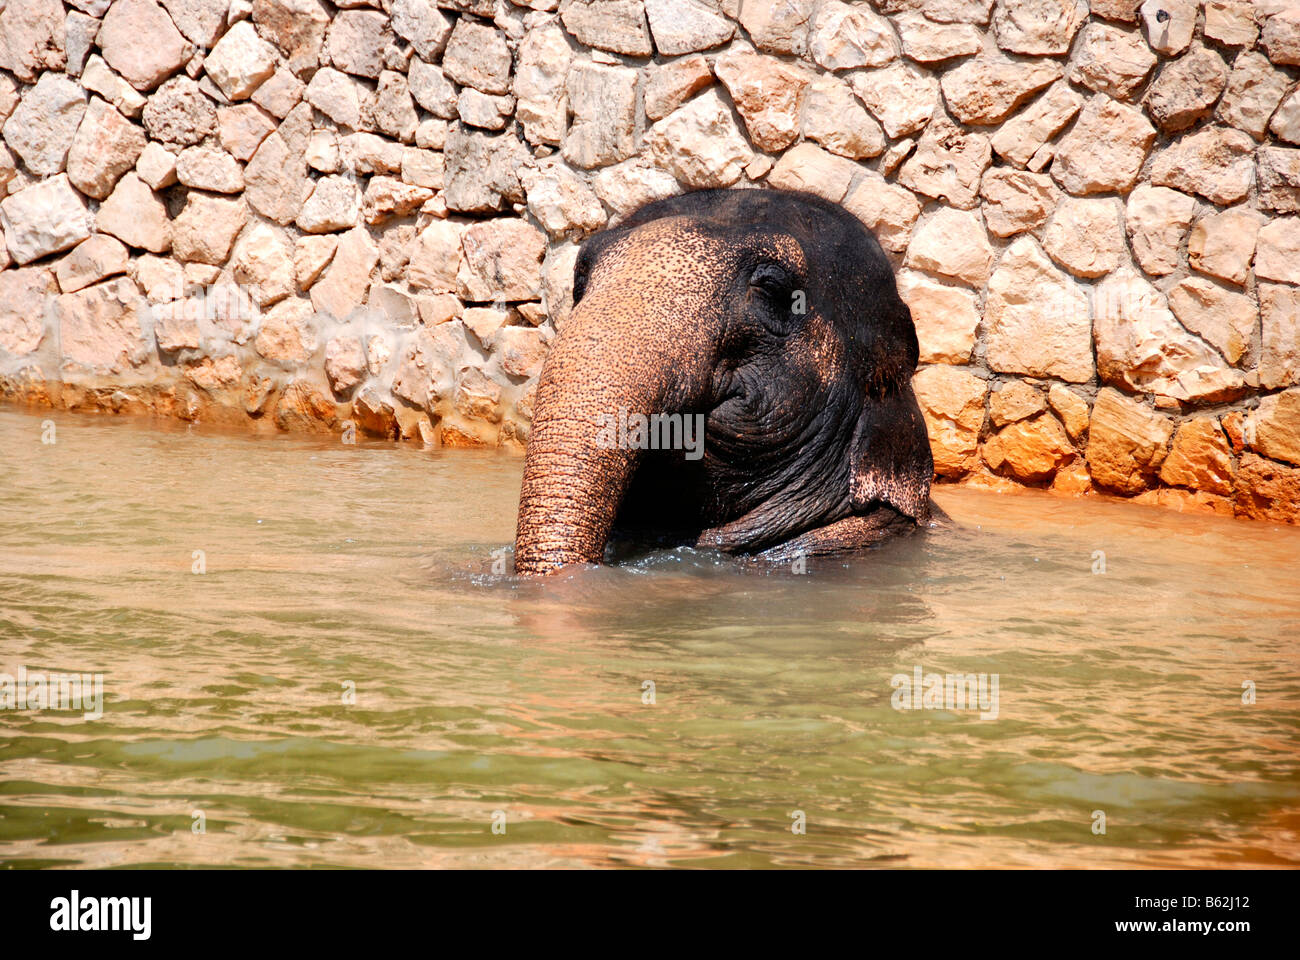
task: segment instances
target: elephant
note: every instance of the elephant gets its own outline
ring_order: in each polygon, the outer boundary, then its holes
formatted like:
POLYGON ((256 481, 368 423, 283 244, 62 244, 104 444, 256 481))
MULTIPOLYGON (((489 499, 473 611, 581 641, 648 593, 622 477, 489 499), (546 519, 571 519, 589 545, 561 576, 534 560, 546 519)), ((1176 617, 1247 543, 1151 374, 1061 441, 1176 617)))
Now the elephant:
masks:
POLYGON ((514 560, 518 575, 544 574, 574 563, 601 563, 613 533, 705 548, 763 561, 856 551, 930 524, 943 514, 929 498, 933 467, 927 429, 910 382, 920 353, 910 311, 898 293, 891 265, 870 229, 843 207, 810 193, 772 189, 703 189, 653 201, 582 242, 574 264, 572 310, 552 344, 538 379, 520 494, 514 560), (647 431, 669 442, 646 442, 647 431))

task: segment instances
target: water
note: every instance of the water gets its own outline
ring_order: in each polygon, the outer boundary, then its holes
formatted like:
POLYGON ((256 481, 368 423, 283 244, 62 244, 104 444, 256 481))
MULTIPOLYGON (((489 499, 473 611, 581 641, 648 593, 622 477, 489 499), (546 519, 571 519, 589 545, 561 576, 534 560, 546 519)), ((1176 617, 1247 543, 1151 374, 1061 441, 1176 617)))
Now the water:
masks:
POLYGON ((0 670, 102 672, 103 717, 87 720, 81 712, 0 710, 0 864, 7 866, 912 866, 1293 865, 1300 862, 1300 530, 1109 503, 946 489, 937 498, 960 524, 844 562, 810 562, 807 574, 755 570, 687 549, 530 583, 490 572, 512 537, 521 461, 498 455, 291 437, 252 437, 139 421, 0 410, 0 670), (958 709, 895 711, 891 676, 923 671, 999 675, 997 719, 958 709), (56 421, 56 444, 41 443, 43 416, 56 421), (1258 702, 1242 704, 1242 681, 1254 682, 1258 702))

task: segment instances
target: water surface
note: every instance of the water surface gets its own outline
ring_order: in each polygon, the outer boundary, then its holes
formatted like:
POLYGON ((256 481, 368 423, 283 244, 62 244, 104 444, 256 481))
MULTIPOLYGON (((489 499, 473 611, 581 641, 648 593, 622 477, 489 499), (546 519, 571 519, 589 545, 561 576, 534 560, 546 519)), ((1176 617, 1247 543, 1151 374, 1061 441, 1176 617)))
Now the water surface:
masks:
POLYGON ((188 865, 395 867, 554 866, 1250 866, 1300 863, 1300 529, 1108 503, 941 488, 936 497, 960 524, 843 561, 808 561, 807 572, 754 569, 685 549, 530 583, 492 572, 507 565, 522 463, 501 455, 283 436, 253 437, 145 421, 0 410, 0 670, 102 672, 104 714, 0 709, 0 864, 8 867, 188 865), (998 717, 960 709, 895 710, 891 677, 922 671, 998 675, 998 717), (55 422, 57 443, 42 443, 43 420, 55 422))

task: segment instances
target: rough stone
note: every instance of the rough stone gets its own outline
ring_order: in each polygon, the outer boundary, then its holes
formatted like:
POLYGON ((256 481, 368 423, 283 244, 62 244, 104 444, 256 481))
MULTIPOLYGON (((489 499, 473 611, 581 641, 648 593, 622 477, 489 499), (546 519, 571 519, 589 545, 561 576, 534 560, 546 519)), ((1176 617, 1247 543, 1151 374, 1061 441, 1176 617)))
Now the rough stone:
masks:
POLYGON ((1258 311, 1254 301, 1246 295, 1229 291, 1204 278, 1192 277, 1183 280, 1168 292, 1169 307, 1182 325, 1211 344, 1232 364, 1238 363, 1250 345, 1257 323, 1258 311))
POLYGON ((310 188, 304 156, 301 152, 292 151, 278 130, 267 137, 244 168, 243 174, 245 185, 243 196, 254 210, 277 223, 286 224, 293 222, 298 215, 310 188))
POLYGON ((274 422, 280 430, 299 432, 329 432, 338 424, 337 407, 316 387, 304 379, 296 379, 287 386, 277 403, 274 414, 274 422))
POLYGON ((150 187, 157 190, 173 185, 177 182, 176 173, 177 157, 155 141, 149 141, 136 161, 136 173, 150 187))
POLYGON ((187 147, 176 159, 176 174, 179 182, 188 187, 227 194, 240 192, 244 186, 242 170, 238 162, 225 150, 209 146, 187 147))
POLYGON ((462 18, 457 21, 444 53, 442 68, 447 77, 465 86, 470 86, 489 94, 504 94, 509 92, 512 58, 504 35, 493 27, 462 18))
POLYGON ((798 137, 801 101, 803 92, 813 78, 807 71, 792 68, 774 59, 751 53, 738 52, 721 55, 713 66, 717 75, 727 88, 732 100, 745 122, 751 140, 759 149, 776 152, 788 146, 798 137))
POLYGON ((402 180, 408 183, 440 191, 445 185, 445 162, 442 153, 412 147, 403 151, 403 158, 400 172, 402 180))
POLYGON ((362 111, 361 98, 357 82, 340 71, 327 67, 323 67, 314 74, 304 90, 303 97, 312 106, 341 126, 353 129, 360 128, 362 111))
POLYGON ((1300 217, 1284 217, 1269 221, 1260 228, 1256 238, 1255 273, 1261 279, 1272 280, 1295 285, 1300 284, 1300 217))
POLYGON ((1132 191, 1126 205, 1126 223, 1134 255, 1146 274, 1161 276, 1175 272, 1179 265, 1179 252, 1191 226, 1195 213, 1196 201, 1185 194, 1163 187, 1157 187, 1141 184, 1132 191))
POLYGON ((335 15, 330 23, 325 42, 325 53, 334 67, 347 73, 376 80, 385 65, 385 51, 395 40, 389 17, 379 11, 365 10, 346 10, 335 15))
POLYGON ((65 250, 79 243, 90 235, 94 218, 70 183, 66 174, 59 174, 31 186, 0 201, 0 221, 7 249, 14 262, 24 265, 42 257, 65 250))
POLYGON ((971 209, 976 205, 983 173, 991 164, 991 147, 988 139, 980 134, 966 132, 941 115, 931 123, 920 140, 915 153, 904 163, 898 174, 898 182, 915 192, 934 198, 946 200, 950 205, 963 209, 971 209))
POLYGON ((1131 100, 1144 84, 1157 60, 1138 31, 1121 29, 1108 24, 1094 21, 1084 28, 1078 54, 1071 72, 1071 80, 1095 92, 1104 93, 1121 100, 1131 100))
POLYGON ((1241 459, 1234 481, 1234 504, 1236 516, 1293 523, 1300 522, 1300 469, 1290 468, 1247 452, 1241 459))
POLYGON ((58 0, 11 0, 0 12, 0 67, 12 72, 24 83, 32 83, 42 71, 62 71, 67 62, 64 38, 64 7, 58 0))
POLYGON ((70 11, 65 21, 65 49, 67 58, 66 73, 70 76, 80 76, 100 26, 100 20, 76 11, 70 11))
POLYGON ((993 434, 983 445, 983 459, 997 473, 1011 476, 1023 483, 1035 484, 1049 482, 1059 469, 1074 458, 1075 452, 1059 421, 1051 415, 1041 415, 1029 420, 1019 420, 993 434))
POLYGON ((1250 265, 1254 257, 1258 231, 1267 218, 1255 211, 1246 209, 1231 209, 1204 217, 1193 226, 1188 243, 1189 264, 1196 270, 1242 286, 1247 282, 1250 265))
POLYGON ((1167 134, 1185 129, 1209 114, 1228 84, 1228 70, 1221 56, 1213 50, 1197 45, 1184 55, 1163 67, 1145 98, 1148 111, 1162 131, 1167 134))
POLYGON ((173 78, 165 83, 147 100, 142 113, 143 121, 150 138, 173 147, 182 147, 198 144, 207 136, 217 131, 218 121, 216 105, 204 94, 193 80, 184 76, 173 78))
POLYGON ((58 297, 56 307, 59 329, 59 341, 63 363, 101 373, 121 372, 143 361, 147 354, 146 342, 141 329, 139 315, 144 302, 133 282, 125 277, 115 279, 58 297))
POLYGON ((497 337, 501 370, 509 376, 521 379, 525 379, 538 375, 545 356, 545 346, 542 340, 541 331, 517 326, 502 328, 497 337))
POLYGON ((1261 386, 1268 390, 1300 384, 1300 290, 1293 286, 1262 283, 1257 286, 1262 324, 1261 349, 1258 371, 1261 386))
POLYGON ((278 67, 271 77, 259 85, 251 96, 252 102, 274 116, 282 119, 302 101, 307 86, 285 67, 278 67))
POLYGON ((880 126, 867 112, 854 95, 847 83, 832 75, 825 75, 818 78, 808 86, 805 98, 803 125, 804 136, 821 144, 828 150, 841 156, 859 159, 877 156, 885 149, 886 140, 880 126))
POLYGON ((58 292, 54 272, 43 266, 0 270, 0 351, 19 356, 35 352, 45 340, 45 317, 48 304, 58 292))
POLYGON ((816 5, 815 0, 746 0, 738 8, 738 19, 757 48, 768 52, 801 56, 806 52, 809 23, 816 5))
POLYGON ((1024 166, 1079 112, 1085 99, 1066 84, 1056 84, 1026 109, 1003 124, 991 138, 991 147, 1002 157, 1019 166, 1024 166))
POLYGON ((383 176, 373 176, 367 185, 362 198, 362 215, 366 222, 375 225, 396 217, 404 217, 412 214, 434 195, 434 190, 405 183, 395 178, 383 176))
POLYGON ((396 34, 409 42, 419 58, 427 62, 436 62, 442 55, 453 28, 453 21, 441 12, 432 0, 394 0, 391 11, 393 29, 396 34))
POLYGON ((644 104, 647 118, 652 121, 661 119, 675 110, 683 103, 713 82, 713 74, 708 62, 703 56, 688 56, 662 64, 652 64, 647 67, 644 89, 644 104))
POLYGON ((1300 64, 1300 9, 1293 4, 1289 4, 1270 15, 1264 22, 1260 40, 1271 61, 1275 63, 1295 66, 1300 64))
POLYGON ((829 0, 818 7, 809 24, 808 31, 808 47, 813 60, 823 68, 834 71, 866 67, 880 67, 897 59, 901 51, 901 45, 889 21, 862 5, 845 3, 840 0, 829 0))
POLYGON ((1052 384, 1049 389, 1048 400, 1049 405, 1062 422, 1070 439, 1076 443, 1080 442, 1088 431, 1090 416, 1090 410, 1086 400, 1070 389, 1060 384, 1052 384))
POLYGON ((531 163, 532 159, 524 143, 510 133, 495 136, 479 131, 472 131, 458 124, 449 129, 445 150, 446 204, 450 210, 477 213, 501 210, 507 203, 524 202, 525 196, 518 173, 531 163))
POLYGON ((1170 450, 1161 467, 1160 478, 1164 483, 1222 495, 1232 495, 1232 461, 1228 442, 1214 417, 1199 417, 1183 423, 1178 427, 1170 450))
POLYGON ((1257 151, 1257 183, 1259 202, 1264 209, 1283 214, 1300 213, 1300 149, 1265 146, 1257 151))
POLYGON ((345 396, 363 380, 367 370, 365 349, 357 337, 349 335, 332 337, 326 344, 324 369, 332 390, 339 397, 345 396))
MULTIPOLYGON (((466 88, 461 91, 458 101, 457 112, 460 120, 467 125, 493 130, 501 130, 506 126, 514 110, 515 102, 512 96, 491 96, 470 88, 466 88)), ((413 110, 410 130, 413 135, 415 125, 415 118, 413 110)))
POLYGON ((1053 61, 1017 62, 1001 57, 977 57, 945 73, 940 82, 950 112, 962 123, 986 125, 1000 123, 1034 94, 1056 81, 1062 74, 1062 67, 1053 61))
POLYGON ((318 312, 326 313, 339 320, 345 319, 356 308, 361 305, 369 286, 371 274, 379 260, 378 247, 363 226, 355 226, 340 237, 333 257, 320 279, 312 287, 310 293, 312 304, 318 312))
POLYGON ((1124 494, 1137 494, 1150 486, 1165 458, 1167 445, 1175 429, 1170 420, 1135 400, 1127 398, 1112 388, 1103 388, 1099 392, 1093 408, 1089 431, 1088 464, 1091 477, 1096 484, 1124 494))
POLYGON ((617 216, 623 216, 650 202, 678 194, 682 190, 676 179, 666 171, 656 168, 637 158, 633 158, 622 163, 601 169, 593 179, 592 185, 601 202, 613 210, 617 216))
POLYGON ((247 161, 255 153, 258 146, 275 128, 274 122, 259 108, 252 104, 242 104, 237 106, 223 107, 218 110, 219 137, 222 147, 239 161, 247 161))
POLYGON ((522 219, 502 218, 478 222, 464 231, 460 240, 464 256, 457 273, 458 295, 464 300, 475 302, 518 301, 537 299, 541 294, 541 265, 546 249, 546 236, 522 219))
POLYGON ((629 157, 635 151, 636 101, 636 72, 632 69, 579 62, 571 67, 566 82, 566 90, 573 117, 563 145, 564 157, 571 165, 587 169, 621 161, 629 157))
POLYGON ((235 239, 247 219, 247 205, 242 197, 230 197, 191 192, 184 207, 172 225, 172 244, 174 254, 178 260, 220 266, 226 262, 235 239))
POLYGON ((977 297, 970 291, 945 285, 913 271, 902 271, 898 277, 898 292, 903 301, 908 305, 916 330, 920 348, 920 362, 925 363, 966 364, 970 359, 980 318, 977 297))
POLYGON ((60 74, 46 73, 24 95, 3 126, 4 141, 13 152, 18 155, 31 173, 42 177, 54 175, 63 170, 66 158, 86 109, 86 96, 78 85, 60 74))
POLYGON ((888 183, 878 174, 868 171, 842 201, 844 206, 870 228, 885 249, 898 253, 904 251, 910 241, 912 231, 921 211, 921 204, 911 192, 902 187, 888 183))
POLYGON ((835 203, 842 201, 860 168, 850 160, 833 155, 811 143, 801 143, 786 152, 772 170, 768 177, 769 184, 780 189, 805 191, 815 194, 835 203))
POLYGON ((154 253, 163 253, 172 247, 172 225, 162 199, 142 180, 133 172, 128 172, 121 177, 109 198, 101 205, 96 218, 97 227, 102 232, 111 234, 131 247, 144 249, 154 253))
POLYGON ((1151 180, 1153 184, 1196 193, 1219 205, 1233 204, 1244 198, 1249 191, 1253 177, 1254 141, 1246 134, 1236 130, 1216 127, 1208 127, 1186 135, 1157 153, 1151 165, 1151 180))
POLYGON ((1083 0, 998 0, 992 17, 999 48, 1012 53, 1034 55, 1060 55, 1068 52, 1073 37, 1088 15, 1088 4, 1083 0))
POLYGON ((101 57, 96 54, 90 54, 79 79, 82 86, 88 91, 98 93, 107 101, 111 103, 125 115, 131 117, 138 117, 145 106, 145 97, 121 77, 112 71, 101 57))
POLYGON ((939 104, 940 82, 927 72, 900 61, 882 68, 852 75, 850 82, 854 92, 880 122, 891 139, 915 133, 927 124, 939 104))
POLYGON ((1300 465, 1300 389, 1291 389, 1262 399, 1258 407, 1251 416, 1254 427, 1253 448, 1265 457, 1295 465, 1300 465))
POLYGON ((246 286, 253 300, 261 307, 266 307, 295 293, 294 256, 292 246, 282 230, 264 222, 257 222, 242 234, 236 243, 231 259, 232 275, 237 282, 246 286))
POLYGON ((204 71, 230 101, 249 98, 257 88, 275 72, 277 57, 274 47, 259 37, 249 21, 239 21, 225 33, 204 60, 204 71))
POLYGON ((1127 267, 1108 276, 1094 291, 1094 331, 1098 373, 1102 380, 1132 392, 1149 392, 1189 402, 1214 402, 1234 399, 1244 391, 1243 374, 1228 367, 1222 356, 1179 324, 1169 309, 1164 295, 1127 267))
POLYGON ((1021 380, 1013 380, 994 390, 989 394, 989 417, 993 427, 998 428, 1036 416, 1047 409, 1047 402, 1043 392, 1021 380))
POLYGON ((1198 0, 1146 0, 1140 6, 1140 14, 1150 46, 1157 52, 1166 56, 1178 56, 1190 45, 1196 25, 1200 5, 1198 0))
POLYGON ((914 377, 912 385, 927 425, 936 474, 945 477, 961 477, 977 464, 979 432, 985 417, 984 400, 988 384, 968 372, 944 365, 923 367, 914 377))
MULTIPOLYGON (((329 24, 329 15, 319 0, 253 0, 251 16, 264 35, 276 45, 287 59, 289 68, 296 75, 320 66, 321 54, 329 24)), ((393 16, 397 20, 396 8, 393 16)))
POLYGON ((745 165, 753 156, 747 142, 735 124, 730 109, 715 89, 709 89, 653 125, 646 133, 644 141, 649 157, 654 164, 668 170, 682 183, 693 188, 729 186, 739 179, 745 165))
POLYGON ((299 368, 313 357, 316 347, 316 329, 312 304, 303 298, 291 298, 282 301, 271 308, 263 315, 258 332, 254 340, 254 346, 258 353, 267 360, 291 370, 299 368))
POLYGON ((645 0, 644 7, 656 48, 660 54, 672 56, 696 52, 719 46, 732 38, 735 32, 735 24, 725 17, 714 0, 645 0))
POLYGON ((123 173, 132 168, 145 147, 146 139, 143 131, 98 97, 92 97, 68 151, 67 170, 71 184, 90 197, 101 200, 108 196, 123 173))
POLYGON ((1100 277, 1118 268, 1125 251, 1125 243, 1122 210, 1118 201, 1113 199, 1066 198, 1058 206, 1043 236, 1043 247, 1052 259, 1076 276, 1088 278, 1100 277))
POLYGON ((139 91, 151 90, 182 68, 194 50, 177 29, 164 9, 152 0, 115 0, 105 14, 97 38, 104 60, 139 91))
POLYGON ((163 5, 174 24, 187 39, 200 48, 211 48, 226 24, 226 15, 230 5, 228 0, 161 0, 163 5))
POLYGON ((1133 187, 1157 132, 1140 111, 1099 94, 1088 101, 1074 126, 1057 148, 1051 167, 1052 175, 1063 188, 1074 195, 1116 191, 1126 193, 1133 187))
POLYGON ((338 238, 332 235, 324 236, 302 236, 295 241, 294 256, 294 270, 296 282, 301 290, 306 291, 310 289, 334 255, 338 238))
POLYGON ((1296 87, 1281 103, 1270 122, 1269 130, 1280 139, 1286 142, 1295 144, 1300 143, 1300 87, 1296 87))
POLYGON ((1259 140, 1264 139, 1270 118, 1291 85, 1291 80, 1285 72, 1274 68, 1265 56, 1252 52, 1241 52, 1234 61, 1231 74, 1217 112, 1218 118, 1259 140))
POLYGON ((929 64, 978 53, 983 45, 982 33, 974 25, 962 23, 937 23, 917 14, 904 13, 893 20, 901 37, 903 51, 907 57, 920 63, 929 64))
POLYGON ((56 270, 60 289, 65 293, 75 292, 110 276, 126 273, 129 259, 125 246, 115 239, 105 235, 100 234, 92 236, 77 246, 66 256, 59 261, 56 270))
POLYGON ((988 169, 981 182, 980 194, 983 201, 983 211, 987 229, 997 237, 1006 237, 1037 228, 1046 221, 1056 207, 1056 196, 1051 177, 1002 167, 988 169))
POLYGON ((988 325, 987 362, 991 369, 1003 372, 1055 378, 1080 384, 1093 378, 1090 310, 1087 296, 1069 276, 1055 267, 1032 237, 1020 237, 1007 249, 989 281, 984 318, 988 325))
POLYGON ((975 288, 982 288, 988 280, 993 261, 993 251, 978 213, 941 208, 922 224, 909 245, 905 262, 907 266, 959 280, 975 288))
POLYGON ((1258 35, 1258 28, 1254 19, 1251 0, 1208 0, 1204 5, 1205 18, 1204 25, 1205 36, 1227 46, 1242 46, 1248 48, 1253 45, 1258 35))
MULTIPOLYGON (((558 145, 562 143, 567 118, 567 99, 565 83, 572 57, 568 42, 558 24, 552 22, 531 28, 520 45, 513 86, 516 102, 516 117, 530 143, 558 145)), ((646 112, 652 119, 650 88, 646 89, 646 112)), ((671 66, 660 67, 662 73, 670 72, 671 66)))
POLYGON ((522 180, 526 192, 529 211, 551 236, 562 236, 574 232, 581 234, 590 233, 604 225, 606 218, 604 210, 595 192, 571 169, 560 163, 551 163, 523 175, 522 180))
MULTIPOLYGON (((419 122, 419 117, 411 97, 406 76, 392 71, 382 71, 379 78, 374 113, 374 123, 380 132, 406 143, 412 142, 419 122)), ((484 97, 476 91, 471 91, 484 97)))

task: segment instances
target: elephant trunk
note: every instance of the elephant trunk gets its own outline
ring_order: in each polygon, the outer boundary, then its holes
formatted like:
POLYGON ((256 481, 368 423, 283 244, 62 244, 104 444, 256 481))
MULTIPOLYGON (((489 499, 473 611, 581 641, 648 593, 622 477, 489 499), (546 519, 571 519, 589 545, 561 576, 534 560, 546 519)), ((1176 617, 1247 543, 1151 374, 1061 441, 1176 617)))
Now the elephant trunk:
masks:
POLYGON ((520 574, 542 574, 569 563, 600 562, 617 513, 635 471, 640 451, 610 442, 611 424, 621 416, 662 411, 672 382, 680 385, 681 358, 669 359, 652 309, 639 309, 625 294, 617 305, 583 301, 573 313, 547 358, 537 390, 532 429, 525 461, 516 534, 515 569, 520 574))

